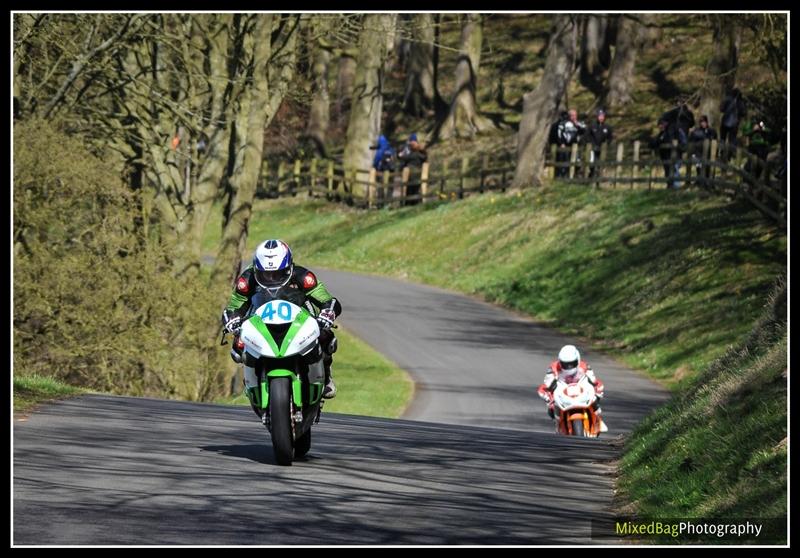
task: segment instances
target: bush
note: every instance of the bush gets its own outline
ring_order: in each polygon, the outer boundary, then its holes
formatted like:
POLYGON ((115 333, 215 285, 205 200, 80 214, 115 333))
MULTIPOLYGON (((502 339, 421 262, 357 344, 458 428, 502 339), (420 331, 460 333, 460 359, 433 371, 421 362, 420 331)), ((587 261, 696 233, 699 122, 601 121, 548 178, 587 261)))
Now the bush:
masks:
POLYGON ((95 157, 78 137, 67 135, 45 121, 30 121, 14 125, 14 366, 16 375, 38 375, 56 377, 74 385, 121 394, 171 397, 204 400, 226 392, 219 355, 211 337, 220 296, 213 296, 199 278, 175 279, 172 265, 176 250, 154 234, 146 238, 141 226, 140 195, 128 189, 108 157, 95 157))

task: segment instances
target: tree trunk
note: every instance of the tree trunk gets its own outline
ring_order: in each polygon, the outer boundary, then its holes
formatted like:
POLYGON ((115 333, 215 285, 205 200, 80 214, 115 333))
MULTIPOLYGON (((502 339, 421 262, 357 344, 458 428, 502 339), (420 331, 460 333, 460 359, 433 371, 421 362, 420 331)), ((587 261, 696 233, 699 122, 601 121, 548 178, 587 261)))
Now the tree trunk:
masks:
POLYGON ((345 114, 348 114, 351 108, 353 85, 355 81, 356 67, 356 52, 346 49, 341 52, 338 63, 338 68, 336 88, 336 103, 335 105, 337 121, 341 122, 345 114))
POLYGON ((603 14, 598 21, 599 29, 599 35, 601 39, 601 47, 598 54, 599 63, 606 69, 610 67, 612 60, 612 56, 611 47, 616 43, 617 29, 617 24, 618 18, 607 14, 603 14))
POLYGON ((550 125, 556 118, 559 105, 565 93, 573 72, 577 38, 577 27, 574 17, 569 15, 560 15, 555 17, 548 47, 546 63, 542 79, 535 90, 524 95, 522 118, 518 134, 517 164, 512 185, 514 189, 541 184, 540 174, 544 164, 544 153, 547 143, 550 125))
POLYGON ((642 35, 642 25, 631 17, 622 14, 619 18, 615 55, 609 70, 608 81, 608 89, 605 99, 605 106, 610 109, 618 108, 631 102, 636 58, 641 45, 642 35))
POLYGON ((709 62, 703 89, 701 94, 700 113, 708 116, 710 126, 718 129, 720 124, 720 114, 719 107, 726 93, 734 87, 738 62, 738 54, 741 37, 741 29, 734 16, 719 14, 709 15, 713 32, 713 53, 709 62))
POLYGON ((231 128, 228 124, 233 114, 227 96, 230 92, 225 77, 227 73, 227 59, 229 51, 232 47, 230 38, 232 17, 229 13, 216 16, 203 16, 205 45, 210 72, 207 79, 207 86, 211 97, 207 102, 211 117, 199 137, 206 141, 205 149, 195 151, 198 168, 197 181, 191 195, 191 202, 194 213, 188 240, 188 245, 191 255, 199 259, 204 231, 228 164, 228 149, 230 142, 231 128))
POLYGON ((662 32, 658 22, 659 14, 647 13, 639 14, 639 18, 643 25, 640 31, 641 48, 648 48, 654 46, 658 41, 661 38, 662 32))
POLYGON ((434 25, 435 29, 434 38, 433 61, 433 79, 434 101, 434 109, 437 121, 443 121, 449 109, 447 102, 441 96, 439 92, 439 46, 441 43, 440 34, 441 36, 441 14, 436 14, 434 18, 434 25))
POLYGON ((330 19, 325 17, 317 17, 312 20, 312 27, 316 42, 313 54, 312 74, 313 78, 313 92, 308 125, 306 134, 313 140, 319 156, 326 157, 325 145, 330 124, 330 98, 328 88, 328 73, 331 56, 330 46, 327 39, 327 34, 329 30, 330 19))
POLYGON ((347 131, 344 155, 344 165, 346 172, 371 169, 374 152, 369 148, 376 143, 381 127, 383 100, 382 90, 383 84, 383 69, 386 56, 386 34, 394 25, 395 14, 367 14, 364 18, 359 40, 359 50, 353 90, 353 99, 347 131))
POLYGON ((408 55, 406 85, 403 103, 405 112, 411 115, 420 117, 425 116, 432 110, 435 97, 434 82, 434 34, 433 15, 429 13, 414 14, 412 22, 413 27, 412 32, 413 41, 411 43, 408 55))
POLYGON ((211 277, 212 282, 231 284, 238 273, 246 242, 248 225, 262 158, 264 130, 271 117, 268 85, 269 61, 272 51, 271 36, 274 16, 270 14, 260 14, 248 17, 254 18, 252 31, 244 36, 244 52, 253 52, 248 73, 253 85, 243 93, 232 134, 235 151, 235 159, 227 181, 231 187, 228 216, 211 277))
POLYGON ((476 97, 477 79, 480 63, 483 20, 481 14, 467 14, 462 28, 461 37, 460 52, 456 68, 455 91, 448 115, 441 127, 438 134, 440 139, 448 139, 452 137, 461 137, 472 138, 476 133, 493 128, 492 122, 478 113, 476 97))
POLYGON ((581 80, 585 82, 588 81, 598 81, 599 76, 604 68, 601 62, 600 56, 605 40, 606 20, 607 16, 598 14, 589 14, 586 19, 582 37, 581 62, 581 80))
POLYGON ((297 40, 302 15, 290 15, 281 17, 278 29, 273 32, 274 42, 268 66, 268 77, 271 88, 269 96, 269 117, 267 124, 271 121, 272 117, 276 114, 288 91, 293 78, 296 66, 297 40))
POLYGON ((23 13, 13 15, 13 42, 14 46, 13 53, 13 117, 17 118, 21 117, 24 109, 22 95, 22 74, 26 65, 25 61, 28 59, 31 48, 31 34, 34 28, 38 26, 45 16, 44 14, 37 15, 23 13))

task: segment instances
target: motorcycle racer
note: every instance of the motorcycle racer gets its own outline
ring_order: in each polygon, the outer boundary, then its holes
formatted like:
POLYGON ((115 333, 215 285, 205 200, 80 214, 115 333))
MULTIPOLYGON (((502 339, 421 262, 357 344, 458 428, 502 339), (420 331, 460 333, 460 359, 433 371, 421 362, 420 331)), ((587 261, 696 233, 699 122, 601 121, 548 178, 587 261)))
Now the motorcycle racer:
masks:
POLYGON ((580 359, 580 353, 574 345, 565 345, 561 349, 556 360, 551 363, 544 377, 543 382, 538 388, 538 395, 547 403, 547 412, 551 419, 556 419, 553 394, 559 379, 569 384, 577 383, 584 376, 588 377, 595 390, 596 399, 592 407, 600 419, 600 432, 607 432, 608 428, 602 419, 602 410, 599 403, 604 395, 604 383, 595 376, 594 372, 587 362, 580 359))
MULTIPOLYGON (((222 315, 222 322, 226 331, 232 333, 238 330, 251 305, 251 300, 256 292, 266 291, 271 299, 283 299, 308 309, 320 324, 320 344, 323 350, 323 360, 326 383, 322 397, 328 400, 336 396, 336 387, 331 373, 332 355, 336 350, 337 341, 331 329, 334 321, 342 313, 342 307, 313 272, 294 263, 291 250, 285 242, 271 238, 259 244, 255 251, 252 263, 239 275, 227 306, 222 315)), ((258 387, 258 379, 254 368, 244 364, 244 383, 248 390, 258 387)), ((231 356, 235 362, 242 363, 243 344, 235 335, 231 356)), ((261 410, 253 406, 254 411, 263 419, 261 410)))

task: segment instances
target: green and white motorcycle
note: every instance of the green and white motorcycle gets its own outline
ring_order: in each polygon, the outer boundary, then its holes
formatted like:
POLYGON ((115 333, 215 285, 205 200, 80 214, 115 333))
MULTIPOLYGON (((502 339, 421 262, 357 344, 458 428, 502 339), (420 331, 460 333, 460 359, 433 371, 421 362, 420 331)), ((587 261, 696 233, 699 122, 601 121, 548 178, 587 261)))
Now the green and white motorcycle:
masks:
POLYGON ((258 388, 246 388, 247 395, 253 405, 264 413, 265 424, 270 432, 276 460, 281 465, 291 465, 294 459, 304 456, 311 447, 311 426, 319 421, 323 402, 322 397, 325 381, 322 348, 319 341, 320 329, 318 322, 309 310, 286 300, 276 299, 268 300, 266 293, 255 293, 251 305, 251 311, 238 332, 240 342, 244 344, 243 361, 245 365, 254 367, 259 381, 258 388))

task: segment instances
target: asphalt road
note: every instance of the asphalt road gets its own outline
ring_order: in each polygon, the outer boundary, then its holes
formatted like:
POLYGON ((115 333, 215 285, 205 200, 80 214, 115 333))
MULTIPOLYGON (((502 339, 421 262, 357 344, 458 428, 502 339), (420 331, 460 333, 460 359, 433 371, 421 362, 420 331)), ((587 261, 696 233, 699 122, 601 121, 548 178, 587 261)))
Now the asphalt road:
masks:
MULTIPOLYGON (((326 413, 314 429, 310 455, 287 468, 276 465, 267 433, 249 408, 138 398, 85 396, 47 405, 14 424, 14 469, 13 544, 18 545, 300 545, 501 545, 521 545, 608 542, 591 538, 591 519, 607 517, 613 491, 611 462, 620 448, 611 438, 590 440, 556 437, 534 391, 548 363, 567 338, 497 308, 440 290, 390 280, 319 270, 319 275, 344 304, 343 324, 413 374, 418 386, 415 400, 402 421, 326 413)), ((625 431, 667 394, 649 382, 599 354, 584 353, 608 387, 605 414, 612 436, 625 431)))
POLYGON ((640 419, 669 395, 653 381, 628 369, 606 356, 583 346, 576 340, 498 307, 444 290, 385 278, 319 269, 318 276, 343 304, 342 325, 411 373, 416 385, 415 398, 403 418, 433 422, 552 433, 553 426, 536 391, 548 367, 564 344, 575 344, 606 386, 603 413, 611 436, 629 431, 640 419))

